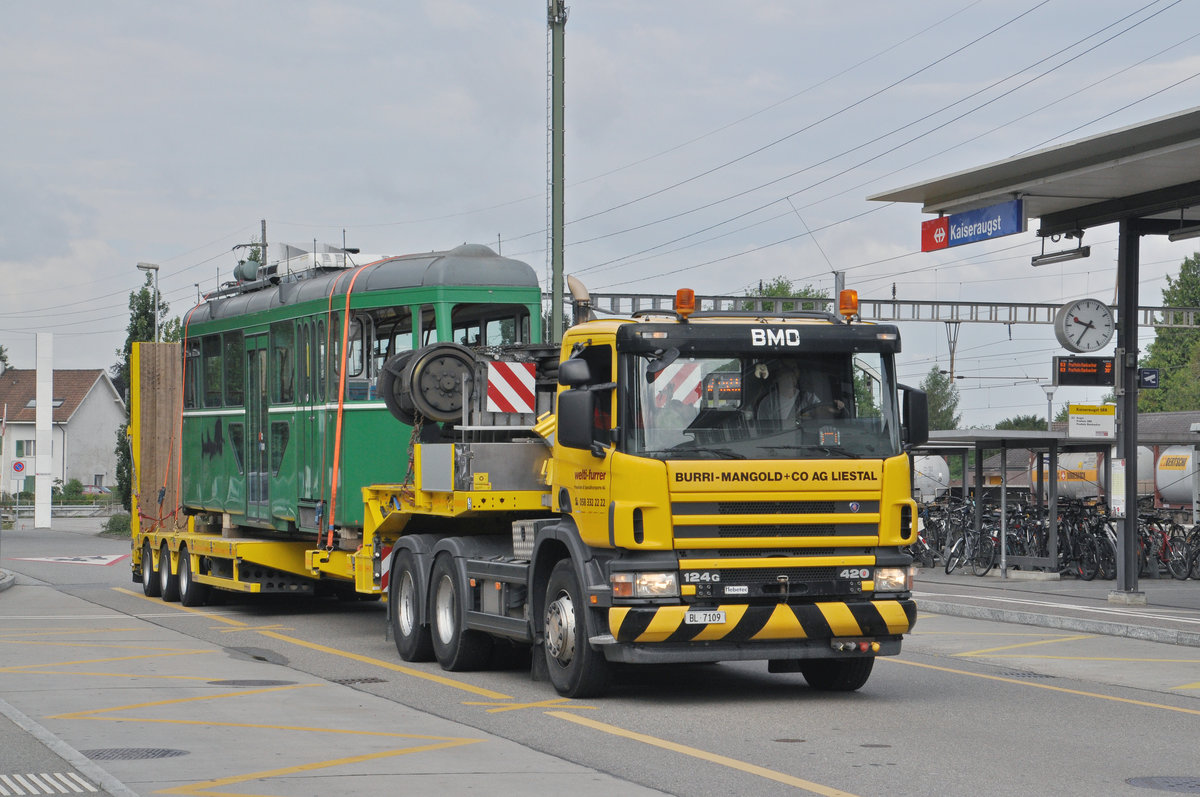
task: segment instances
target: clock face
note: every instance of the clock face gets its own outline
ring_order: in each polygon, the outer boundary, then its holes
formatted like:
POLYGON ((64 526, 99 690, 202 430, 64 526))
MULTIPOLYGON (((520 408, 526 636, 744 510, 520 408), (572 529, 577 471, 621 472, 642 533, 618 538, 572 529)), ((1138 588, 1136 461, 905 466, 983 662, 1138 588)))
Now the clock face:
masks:
POLYGON ((1093 352, 1105 347, 1111 340, 1115 329, 1112 312, 1109 307, 1100 300, 1088 298, 1074 301, 1061 308, 1055 319, 1055 330, 1058 341, 1065 348, 1074 352, 1093 352))

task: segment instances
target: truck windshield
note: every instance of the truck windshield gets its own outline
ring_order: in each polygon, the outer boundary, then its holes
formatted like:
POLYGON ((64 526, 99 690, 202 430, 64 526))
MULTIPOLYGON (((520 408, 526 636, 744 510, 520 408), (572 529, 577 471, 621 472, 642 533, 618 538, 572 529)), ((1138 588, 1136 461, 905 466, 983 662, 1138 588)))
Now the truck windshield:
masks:
POLYGON ((623 447, 629 453, 662 459, 818 459, 891 457, 901 452, 892 356, 875 353, 810 353, 773 356, 690 355, 686 356, 627 354, 626 371, 631 376, 624 405, 631 417, 623 422, 623 447))

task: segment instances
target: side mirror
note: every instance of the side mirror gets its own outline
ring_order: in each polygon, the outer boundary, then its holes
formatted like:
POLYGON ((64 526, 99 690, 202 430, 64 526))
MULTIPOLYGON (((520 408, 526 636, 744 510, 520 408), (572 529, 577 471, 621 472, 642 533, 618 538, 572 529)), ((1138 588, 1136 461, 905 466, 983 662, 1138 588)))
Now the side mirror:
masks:
MULTIPOLYGON (((561 392, 558 396, 557 442, 568 448, 590 450, 593 446, 593 421, 595 409, 595 394, 587 389, 572 389, 561 392)), ((562 372, 562 367, 572 362, 579 362, 586 367, 586 362, 569 360, 560 366, 560 380, 562 372)))
POLYGON ((902 417, 902 438, 905 445, 910 448, 920 446, 929 440, 929 423, 928 398, 924 391, 903 385, 898 385, 903 394, 902 417))
POLYGON ((571 387, 577 387, 588 384, 591 380, 590 366, 586 360, 575 358, 560 363, 558 371, 558 381, 560 385, 571 387))

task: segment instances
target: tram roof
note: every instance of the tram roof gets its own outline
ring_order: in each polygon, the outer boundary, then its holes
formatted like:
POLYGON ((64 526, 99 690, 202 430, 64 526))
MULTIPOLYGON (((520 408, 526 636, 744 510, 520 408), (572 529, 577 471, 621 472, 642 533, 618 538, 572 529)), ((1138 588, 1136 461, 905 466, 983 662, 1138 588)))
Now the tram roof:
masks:
POLYGON ((1160 118, 870 196, 868 200, 921 203, 923 212, 951 214, 984 207, 1018 198, 1023 199, 1025 218, 1040 218, 1040 235, 1078 230, 1131 218, 1158 220, 1164 235, 1172 226, 1200 223, 1200 107, 1160 118))
POLYGON ((498 255, 486 245, 465 244, 450 250, 387 258, 365 266, 307 275, 282 276, 278 284, 209 299, 193 311, 189 324, 265 311, 279 307, 345 295, 353 279, 353 294, 368 292, 426 287, 468 287, 539 288, 540 284, 535 270, 525 262, 498 255))

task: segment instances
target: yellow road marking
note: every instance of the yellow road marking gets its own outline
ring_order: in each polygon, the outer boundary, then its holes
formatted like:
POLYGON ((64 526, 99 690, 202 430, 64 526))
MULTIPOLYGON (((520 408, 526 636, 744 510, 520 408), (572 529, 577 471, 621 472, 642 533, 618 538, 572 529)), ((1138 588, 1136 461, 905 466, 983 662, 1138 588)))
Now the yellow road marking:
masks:
POLYGON ((296 684, 281 686, 271 687, 212 695, 204 695, 182 698, 174 698, 165 700, 139 703, 102 709, 95 709, 56 715, 49 718, 54 719, 84 719, 95 718, 93 715, 122 711, 220 699, 232 697, 243 697, 253 695, 315 687, 322 684, 296 684))
MULTIPOLYGON (((494 700, 513 700, 512 696, 479 687, 460 681, 433 673, 429 673, 413 668, 333 648, 282 634, 270 630, 256 629, 262 635, 302 647, 372 665, 460 690, 494 700)), ((188 607, 176 606, 180 610, 204 615, 216 620, 246 630, 252 630, 247 623, 218 615, 213 615, 188 607)), ((148 598, 139 593, 121 588, 114 588, 116 591, 145 600, 157 602, 157 599, 148 598)))
POLYGON ((281 630, 293 631, 295 628, 274 624, 276 625, 252 626, 248 625, 230 628, 226 628, 212 627, 211 630, 216 630, 222 633, 228 633, 248 631, 281 630))
POLYGON ((462 705, 475 706, 493 706, 488 709, 488 713, 497 713, 515 710, 535 708, 561 707, 565 708, 595 710, 595 706, 579 704, 575 703, 568 698, 551 699, 529 703, 503 703, 468 701, 462 705))
POLYGON ((1194 682, 1196 683, 1182 685, 1174 688, 1179 690, 1200 689, 1200 682, 1194 682))
POLYGON ((547 715, 572 722, 599 731, 668 750, 798 788, 827 797, 855 797, 851 793, 728 757, 632 731, 623 728, 565 712, 547 711, 547 715))
POLYGON ((242 794, 235 792, 218 792, 209 790, 229 785, 328 768, 365 762, 414 753, 435 751, 477 743, 484 740, 476 739, 460 739, 415 747, 371 753, 331 760, 274 769, 217 779, 161 790, 157 794, 190 795, 203 795, 229 797, 259 797, 252 794, 242 794))
POLYGON ((48 631, 39 630, 17 631, 0 634, 0 640, 45 636, 79 635, 116 632, 131 632, 139 629, 131 627, 116 627, 114 628, 73 628, 48 631))
POLYGON ((958 657, 963 657, 988 654, 995 652, 1020 648, 1070 641, 1075 641, 1095 638, 1095 635, 1072 635, 1068 636, 1061 636, 998 647, 965 652, 953 654, 958 657))
POLYGON ((1023 654, 1015 653, 998 655, 992 658, 1022 658, 1052 660, 1079 661, 1099 661, 1122 662, 1151 663, 1200 663, 1200 659, 1172 659, 1125 657, 1060 656, 1035 654, 1023 654))
POLYGON ((162 653, 153 653, 136 656, 128 656, 94 659, 85 659, 81 660, 49 662, 36 664, 16 665, 9 667, 0 668, 0 673, 13 672, 20 672, 47 666, 63 667, 79 664, 92 664, 143 659, 189 655, 207 654, 211 651, 193 650, 191 651, 181 651, 162 653))
POLYGON ((433 673, 427 672, 375 658, 340 650, 304 640, 269 631, 260 631, 262 635, 295 645, 387 669, 495 700, 512 700, 512 696, 497 692, 433 673))
POLYGON ((1030 688, 1042 689, 1061 693, 1093 698, 1142 707, 1159 709, 1200 716, 1200 710, 1172 706, 1072 689, 1046 684, 1036 683, 1005 677, 972 672, 900 659, 893 657, 887 657, 880 660, 898 664, 1012 684, 1030 688))

